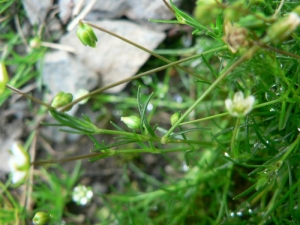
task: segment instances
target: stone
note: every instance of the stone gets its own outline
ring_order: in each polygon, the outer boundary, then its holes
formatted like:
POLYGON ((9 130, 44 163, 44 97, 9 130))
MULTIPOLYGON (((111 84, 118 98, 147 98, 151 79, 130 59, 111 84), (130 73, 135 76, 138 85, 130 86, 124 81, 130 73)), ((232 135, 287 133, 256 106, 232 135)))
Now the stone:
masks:
MULTIPOLYGON (((77 56, 86 67, 101 74, 101 82, 102 86, 105 86, 132 76, 136 74, 140 67, 146 62, 150 55, 150 54, 104 32, 94 29, 95 33, 98 38, 98 42, 96 48, 92 48, 82 45, 76 35, 76 29, 70 32, 61 39, 60 43, 66 45, 76 48, 77 56)), ((165 37, 164 32, 151 30, 129 21, 121 20, 116 20, 112 21, 108 20, 95 22, 95 24, 141 45, 153 51, 161 42, 165 37)), ((106 92, 112 93, 116 93, 122 90, 126 84, 123 84, 110 89, 106 92)))
POLYGON ((32 26, 33 25, 40 24, 44 22, 47 14, 48 12, 51 8, 53 4, 53 1, 51 0, 41 0, 43 1, 37 0, 22 0, 22 3, 25 10, 28 18, 32 26))

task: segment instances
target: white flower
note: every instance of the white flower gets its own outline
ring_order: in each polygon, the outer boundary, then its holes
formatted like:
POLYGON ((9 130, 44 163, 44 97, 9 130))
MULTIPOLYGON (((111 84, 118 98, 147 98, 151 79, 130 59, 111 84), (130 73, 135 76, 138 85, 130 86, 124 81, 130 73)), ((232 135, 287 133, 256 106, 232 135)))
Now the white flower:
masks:
POLYGON ((77 185, 73 190, 72 197, 73 201, 77 203, 78 204, 82 205, 86 205, 91 199, 93 195, 92 189, 91 187, 87 187, 83 185, 77 185))
POLYGON ((14 142, 11 149, 12 156, 10 158, 8 162, 11 171, 12 179, 12 183, 17 184, 18 184, 24 181, 27 176, 28 172, 29 172, 30 162, 28 153, 25 151, 20 143, 14 142))
POLYGON ((225 101, 225 105, 229 113, 233 116, 238 117, 242 117, 248 114, 252 109, 255 101, 255 97, 251 95, 246 98, 244 98, 244 94, 240 91, 239 91, 237 92, 236 92, 233 98, 233 100, 231 99, 226 99, 225 101))

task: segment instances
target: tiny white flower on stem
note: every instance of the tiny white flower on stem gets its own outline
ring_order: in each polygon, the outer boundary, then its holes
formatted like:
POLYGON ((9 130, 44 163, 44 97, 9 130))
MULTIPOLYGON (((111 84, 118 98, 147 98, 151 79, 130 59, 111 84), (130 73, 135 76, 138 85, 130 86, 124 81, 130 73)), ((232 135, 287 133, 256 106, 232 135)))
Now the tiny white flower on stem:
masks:
POLYGON ((28 153, 26 152, 20 143, 14 142, 11 149, 12 156, 10 158, 8 162, 11 171, 12 179, 12 183, 15 184, 19 184, 23 182, 27 176, 30 166, 30 161, 28 153))
POLYGON ((226 99, 225 101, 225 105, 229 113, 233 116, 238 117, 242 117, 248 114, 252 109, 255 101, 255 97, 251 95, 246 98, 244 98, 244 94, 240 91, 239 91, 235 93, 233 99, 226 99))
POLYGON ((91 187, 87 187, 83 185, 78 185, 73 189, 72 198, 74 202, 81 205, 85 205, 89 202, 90 202, 93 195, 93 192, 91 187))

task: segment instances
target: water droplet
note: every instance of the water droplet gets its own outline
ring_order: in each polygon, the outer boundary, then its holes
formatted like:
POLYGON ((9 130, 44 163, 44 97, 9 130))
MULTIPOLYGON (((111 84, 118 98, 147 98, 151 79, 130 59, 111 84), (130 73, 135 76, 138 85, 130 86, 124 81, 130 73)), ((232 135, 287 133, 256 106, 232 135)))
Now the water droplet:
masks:
POLYGON ((237 212, 236 215, 238 216, 242 216, 244 214, 241 212, 237 212))
POLYGON ((227 157, 230 157, 230 155, 226 152, 223 154, 227 157))
POLYGON ((230 215, 232 217, 236 216, 235 215, 234 212, 231 212, 230 215))
POLYGON ((178 103, 182 103, 183 99, 181 96, 182 95, 176 94, 174 97, 175 101, 178 103))
POLYGON ((115 117, 121 117, 123 115, 123 111, 121 110, 113 110, 112 113, 115 117))
POLYGON ((251 214, 253 212, 252 209, 248 209, 248 212, 251 214))
POLYGON ((147 106, 147 111, 152 111, 153 109, 153 104, 149 103, 147 106))
POLYGON ((184 162, 182 166, 182 171, 187 172, 189 170, 189 166, 186 166, 188 165, 184 162))
POLYGON ((276 110, 274 108, 270 108, 271 113, 272 112, 275 112, 276 110))

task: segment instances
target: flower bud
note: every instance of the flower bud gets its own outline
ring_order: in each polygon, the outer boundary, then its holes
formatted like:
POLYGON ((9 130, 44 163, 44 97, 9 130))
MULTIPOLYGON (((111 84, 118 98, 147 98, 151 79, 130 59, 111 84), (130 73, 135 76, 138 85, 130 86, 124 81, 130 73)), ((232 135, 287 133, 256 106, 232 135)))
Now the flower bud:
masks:
POLYGON ((96 44, 96 43, 98 40, 93 30, 89 25, 85 24, 80 21, 79 24, 77 31, 77 35, 79 39, 82 43, 83 45, 87 46, 87 45, 91 47, 95 48, 96 44))
POLYGON ((50 221, 53 216, 51 214, 43 212, 37 212, 34 217, 33 220, 32 220, 35 225, 44 225, 48 223, 50 221))
MULTIPOLYGON (((51 106, 55 108, 59 108, 64 106, 71 102, 72 102, 73 98, 73 95, 70 93, 59 92, 54 98, 51 104, 51 106)), ((73 106, 69 107, 64 111, 69 111, 72 107, 73 106)))
MULTIPOLYGON (((248 15, 244 17, 241 17, 238 23, 241 27, 250 28, 248 29, 253 29, 265 27, 266 24, 265 23, 262 19, 260 19, 253 15, 248 15)), ((261 17, 263 17, 263 14, 260 14, 261 17)))
POLYGON ((121 117, 121 121, 125 123, 126 124, 128 128, 135 130, 138 130, 140 127, 140 118, 135 116, 130 116, 128 117, 121 117))
POLYGON ((279 44, 292 34, 300 24, 300 19, 299 15, 295 12, 291 12, 287 17, 282 18, 269 27, 267 31, 267 34, 263 41, 266 43, 271 42, 275 44, 279 44))
POLYGON ((1 63, 0 74, 0 94, 2 94, 4 92, 5 88, 6 85, 9 79, 8 80, 8 75, 5 64, 3 63, 5 62, 0 62, 1 63))
POLYGON ((180 117, 180 112, 177 112, 173 114, 170 118, 171 124, 172 126, 177 122, 180 117))
POLYGON ((36 37, 32 39, 31 39, 29 43, 29 46, 32 48, 40 48, 41 44, 41 39, 37 37, 36 37))
POLYGON ((194 13, 193 13, 197 21, 204 25, 208 25, 213 22, 220 13, 221 15, 222 9, 218 7, 218 4, 219 0, 198 0, 197 3, 194 13))

